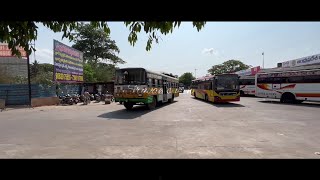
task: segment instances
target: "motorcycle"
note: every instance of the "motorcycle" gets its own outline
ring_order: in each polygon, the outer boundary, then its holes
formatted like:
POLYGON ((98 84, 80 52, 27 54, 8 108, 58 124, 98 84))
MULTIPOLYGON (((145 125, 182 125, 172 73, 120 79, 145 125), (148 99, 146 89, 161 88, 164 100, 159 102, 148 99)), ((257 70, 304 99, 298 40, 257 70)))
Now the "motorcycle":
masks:
POLYGON ((75 104, 79 103, 80 101, 80 96, 78 94, 74 94, 72 97, 73 100, 75 104))
POLYGON ((93 94, 89 94, 91 102, 92 101, 95 99, 95 98, 93 94))
POLYGON ((85 98, 85 95, 83 94, 79 96, 80 102, 84 102, 85 98))
POLYGON ((86 105, 90 104, 91 100, 91 95, 87 92, 85 92, 83 96, 83 104, 86 105))
POLYGON ((95 94, 95 98, 96 102, 100 102, 102 98, 101 97, 99 94, 95 94))
POLYGON ((114 96, 110 93, 107 91, 106 95, 105 93, 104 96, 105 104, 108 104, 109 101, 110 103, 115 101, 114 96))
POLYGON ((74 99, 73 101, 72 95, 71 97, 68 93, 65 97, 64 101, 66 104, 73 105, 74 103, 74 99))

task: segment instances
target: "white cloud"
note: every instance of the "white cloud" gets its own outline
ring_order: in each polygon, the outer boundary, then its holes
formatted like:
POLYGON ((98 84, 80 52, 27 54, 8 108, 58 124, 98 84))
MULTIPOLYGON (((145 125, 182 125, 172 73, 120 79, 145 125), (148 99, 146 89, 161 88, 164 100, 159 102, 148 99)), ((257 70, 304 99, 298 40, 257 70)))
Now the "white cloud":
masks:
POLYGON ((202 54, 208 54, 217 56, 219 53, 218 51, 213 48, 205 48, 202 50, 202 54))
POLYGON ((33 61, 34 61, 34 55, 35 57, 35 58, 38 62, 43 63, 48 63, 53 64, 53 50, 42 48, 36 48, 35 56, 33 53, 30 57, 30 60, 33 61))

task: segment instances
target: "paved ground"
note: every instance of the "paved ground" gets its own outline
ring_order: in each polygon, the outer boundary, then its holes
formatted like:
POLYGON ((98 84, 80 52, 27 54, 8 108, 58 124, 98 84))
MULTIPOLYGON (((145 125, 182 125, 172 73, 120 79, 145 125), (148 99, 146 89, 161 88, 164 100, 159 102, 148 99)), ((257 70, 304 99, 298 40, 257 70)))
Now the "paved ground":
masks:
POLYGON ((123 106, 116 103, 108 105, 94 103, 87 106, 80 105, 74 106, 57 106, 17 109, 8 109, 0 113, 0 158, 320 158, 316 152, 320 152, 320 104, 286 105, 253 97, 244 97, 237 103, 217 105, 194 99, 187 91, 171 104, 165 105, 152 111, 148 111, 142 106, 138 106, 132 111, 126 111, 123 106))

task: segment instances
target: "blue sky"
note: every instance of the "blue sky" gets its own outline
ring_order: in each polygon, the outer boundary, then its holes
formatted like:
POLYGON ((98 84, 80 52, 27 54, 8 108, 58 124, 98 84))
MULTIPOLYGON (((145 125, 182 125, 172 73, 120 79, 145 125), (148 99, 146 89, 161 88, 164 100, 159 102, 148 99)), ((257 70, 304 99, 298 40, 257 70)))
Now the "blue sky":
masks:
MULTIPOLYGON (((230 59, 236 59, 240 60, 246 64, 254 66, 262 65, 262 52, 265 52, 265 68, 275 67, 277 63, 289 60, 320 53, 320 22, 207 22, 204 28, 198 32, 195 27, 194 29, 191 22, 183 22, 179 28, 174 30, 172 34, 162 35, 159 44, 153 44, 151 51, 145 51, 148 36, 144 33, 139 34, 138 41, 133 48, 127 40, 129 31, 122 22, 109 22, 111 33, 111 39, 115 40, 120 50, 119 56, 128 63, 118 66, 121 67, 144 67, 156 71, 165 71, 180 75, 186 72, 190 72, 194 73, 197 68, 196 75, 201 76, 205 75, 210 67, 230 59)), ((53 63, 53 56, 52 52, 54 39, 71 46, 72 44, 67 39, 61 40, 62 33, 54 33, 41 25, 39 25, 38 36, 36 43, 37 50, 35 54, 37 60, 41 62, 53 63)), ((35 55, 31 55, 32 62, 35 55)))

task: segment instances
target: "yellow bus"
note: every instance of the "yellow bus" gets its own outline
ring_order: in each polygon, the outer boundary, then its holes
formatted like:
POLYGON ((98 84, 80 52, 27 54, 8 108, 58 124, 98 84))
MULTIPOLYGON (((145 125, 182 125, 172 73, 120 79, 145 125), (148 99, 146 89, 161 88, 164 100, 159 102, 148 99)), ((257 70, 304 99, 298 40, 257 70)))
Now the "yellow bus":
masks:
POLYGON ((222 74, 218 75, 209 75, 199 78, 196 79, 192 81, 191 90, 191 95, 195 97, 196 98, 203 99, 203 100, 216 103, 217 102, 219 102, 240 101, 239 79, 239 76, 236 74, 222 74))
POLYGON ((114 95, 115 97, 115 101, 123 103, 126 109, 130 110, 134 105, 145 104, 149 109, 153 109, 157 106, 165 102, 173 102, 175 97, 179 97, 179 83, 177 78, 171 74, 150 71, 143 68, 124 68, 116 70, 115 83, 115 91, 114 95))

